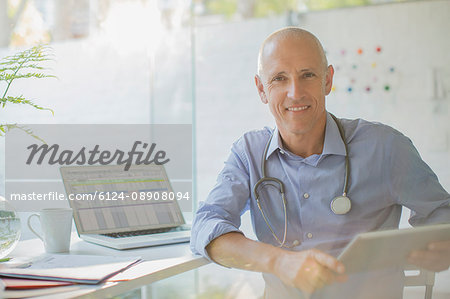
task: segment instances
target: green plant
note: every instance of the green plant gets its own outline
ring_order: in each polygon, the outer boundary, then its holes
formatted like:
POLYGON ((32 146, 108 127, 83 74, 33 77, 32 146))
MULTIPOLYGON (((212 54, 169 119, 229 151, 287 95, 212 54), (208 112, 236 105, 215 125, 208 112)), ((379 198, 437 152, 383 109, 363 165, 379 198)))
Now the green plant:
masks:
MULTIPOLYGON (((53 110, 38 105, 26 98, 22 95, 18 96, 12 96, 8 95, 11 86, 14 81, 20 79, 37 78, 39 79, 52 77, 57 78, 53 75, 44 73, 48 69, 41 65, 41 64, 47 61, 53 60, 52 50, 50 47, 43 45, 39 45, 20 52, 14 55, 8 56, 0 60, 0 92, 2 85, 6 85, 4 91, 0 93, 1 96, 0 101, 1 108, 5 109, 6 104, 17 104, 28 105, 40 110, 47 110, 54 114, 53 110)), ((25 127, 14 124, 0 123, 0 136, 2 136, 11 129, 17 128, 38 139, 41 139, 34 135, 33 132, 25 127)))

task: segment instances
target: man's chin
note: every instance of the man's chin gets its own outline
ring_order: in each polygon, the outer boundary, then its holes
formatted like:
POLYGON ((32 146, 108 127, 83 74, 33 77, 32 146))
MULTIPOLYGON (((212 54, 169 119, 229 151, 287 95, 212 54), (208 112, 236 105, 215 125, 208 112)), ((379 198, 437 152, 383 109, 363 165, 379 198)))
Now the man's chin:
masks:
MULTIPOLYGON (((295 126, 291 126, 287 127, 284 133, 285 133, 289 135, 302 135, 307 134, 312 131, 310 130, 312 129, 310 125, 299 125, 295 126)), ((282 135, 284 135, 283 133, 282 131, 282 135)))

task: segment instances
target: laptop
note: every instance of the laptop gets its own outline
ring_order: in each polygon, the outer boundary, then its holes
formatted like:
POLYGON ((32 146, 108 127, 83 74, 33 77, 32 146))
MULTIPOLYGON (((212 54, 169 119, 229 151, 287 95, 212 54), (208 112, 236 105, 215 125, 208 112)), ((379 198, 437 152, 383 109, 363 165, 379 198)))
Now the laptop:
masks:
POLYGON ((124 165, 105 165, 103 166, 75 166, 61 167, 60 170, 70 206, 73 210, 74 220, 79 237, 85 241, 120 250, 151 246, 188 242, 190 238, 190 229, 186 224, 178 203, 180 193, 174 193, 163 165, 132 165, 128 171, 124 171, 124 165))

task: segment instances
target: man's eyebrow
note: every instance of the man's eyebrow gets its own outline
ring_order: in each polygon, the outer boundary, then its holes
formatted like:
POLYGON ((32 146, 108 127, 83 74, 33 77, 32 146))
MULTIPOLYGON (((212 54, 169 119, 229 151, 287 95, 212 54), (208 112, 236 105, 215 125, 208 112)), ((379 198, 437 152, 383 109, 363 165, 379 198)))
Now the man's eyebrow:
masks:
POLYGON ((280 75, 284 75, 287 73, 285 71, 281 71, 270 75, 270 78, 273 78, 280 75))

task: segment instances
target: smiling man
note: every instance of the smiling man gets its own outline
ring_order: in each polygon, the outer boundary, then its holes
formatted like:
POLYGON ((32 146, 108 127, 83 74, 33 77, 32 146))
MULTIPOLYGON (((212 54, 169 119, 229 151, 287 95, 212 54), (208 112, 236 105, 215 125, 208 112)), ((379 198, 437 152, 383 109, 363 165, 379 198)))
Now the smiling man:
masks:
MULTIPOLYGON (((413 210, 410 224, 450 223, 450 196, 440 185, 436 176, 422 160, 409 139, 391 127, 362 120, 338 119, 326 111, 325 98, 331 91, 334 72, 333 67, 328 65, 322 46, 316 37, 307 31, 292 26, 275 32, 268 37, 261 46, 255 83, 262 103, 267 104, 276 122, 276 129, 267 128, 246 133, 234 143, 229 157, 206 201, 201 203, 193 224, 191 243, 192 250, 224 266, 262 272, 266 283, 265 298, 304 298, 312 294, 312 298, 401 298, 403 285, 401 269, 387 269, 347 276, 343 265, 335 258, 352 237, 362 232, 398 227, 402 205, 413 210), (258 241, 249 240, 239 229, 241 214, 250 209, 253 225, 258 241)), ((450 262, 450 241, 433 244, 428 250, 413 253, 410 259, 412 263, 437 271, 448 269, 450 262)))
POLYGON ((332 65, 328 66, 324 52, 318 40, 312 35, 305 31, 296 30, 292 29, 278 32, 270 36, 265 42, 260 52, 258 66, 258 74, 255 78, 257 88, 262 102, 269 105, 270 110, 274 117, 283 142, 287 149, 298 156, 307 157, 313 154, 318 154, 322 152, 327 115, 325 105, 325 96, 329 94, 331 90, 334 71, 332 65))

